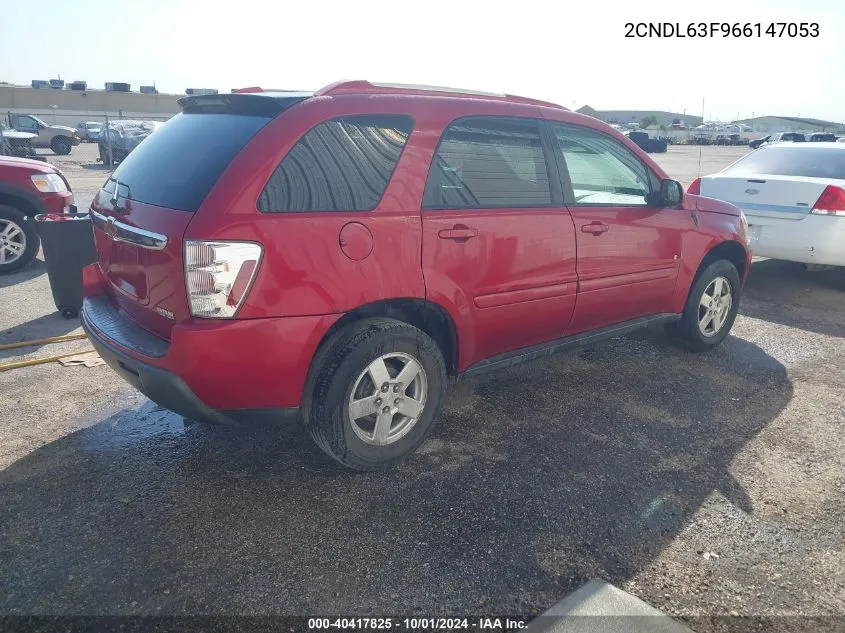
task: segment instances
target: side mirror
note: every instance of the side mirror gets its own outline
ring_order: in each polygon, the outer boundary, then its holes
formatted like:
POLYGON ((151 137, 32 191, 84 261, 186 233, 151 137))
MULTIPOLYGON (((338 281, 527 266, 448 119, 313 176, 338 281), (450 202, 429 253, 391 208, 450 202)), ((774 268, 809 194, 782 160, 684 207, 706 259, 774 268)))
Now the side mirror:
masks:
POLYGON ((669 179, 665 179, 660 182, 659 191, 651 193, 649 202, 650 206, 662 208, 665 207, 676 207, 682 202, 684 193, 682 185, 677 181, 669 179))

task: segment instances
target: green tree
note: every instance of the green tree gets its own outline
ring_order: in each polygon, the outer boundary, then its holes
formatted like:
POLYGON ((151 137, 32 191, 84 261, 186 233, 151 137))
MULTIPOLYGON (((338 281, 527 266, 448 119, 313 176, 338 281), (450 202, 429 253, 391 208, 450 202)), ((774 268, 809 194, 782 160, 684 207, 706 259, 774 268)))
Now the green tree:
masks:
POLYGON ((641 127, 645 129, 652 125, 657 125, 658 121, 654 115, 648 115, 650 116, 643 117, 640 122, 641 127))

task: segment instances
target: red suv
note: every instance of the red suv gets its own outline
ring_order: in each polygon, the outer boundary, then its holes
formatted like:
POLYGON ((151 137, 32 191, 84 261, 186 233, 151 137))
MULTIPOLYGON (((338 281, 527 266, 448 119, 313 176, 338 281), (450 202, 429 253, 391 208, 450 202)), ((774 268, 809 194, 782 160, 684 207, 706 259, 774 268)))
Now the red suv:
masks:
POLYGON ((357 469, 374 469, 398 460, 418 446, 434 426, 449 377, 497 369, 653 324, 664 324, 672 337, 699 352, 721 343, 732 326, 750 261, 743 215, 729 204, 688 194, 630 140, 599 121, 544 102, 519 97, 356 82, 334 84, 315 93, 240 93, 182 98, 182 111, 129 155, 95 197, 91 209, 100 262, 85 269, 84 327, 107 364, 154 401, 186 417, 227 423, 257 416, 299 416, 320 447, 342 463, 357 469))
POLYGON ((47 163, 29 159, 0 156, 0 275, 13 272, 29 264, 36 256, 41 246, 33 218, 37 214, 75 212, 76 208, 73 204, 73 195, 66 179, 60 171, 47 163))

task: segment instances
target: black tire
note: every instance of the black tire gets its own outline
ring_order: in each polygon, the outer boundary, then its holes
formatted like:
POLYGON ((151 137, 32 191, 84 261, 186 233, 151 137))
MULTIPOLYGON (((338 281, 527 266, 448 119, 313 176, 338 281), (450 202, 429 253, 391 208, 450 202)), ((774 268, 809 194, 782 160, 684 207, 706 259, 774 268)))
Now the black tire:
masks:
POLYGON ((318 446, 329 455, 346 466, 361 471, 375 470, 394 465, 418 447, 426 438, 434 426, 441 407, 446 387, 446 370, 442 354, 435 342, 421 330, 400 321, 384 318, 367 318, 353 323, 340 331, 322 347, 314 359, 312 373, 303 403, 303 416, 307 430, 318 446), (389 353, 407 354, 421 365, 427 382, 426 399, 422 412, 405 435, 386 445, 375 445, 364 441, 354 432, 347 405, 359 377, 373 361, 389 353))
POLYGON ((78 312, 77 308, 65 306, 60 309, 61 316, 66 319, 72 319, 78 317, 78 312))
POLYGON ((50 145, 53 152, 58 155, 66 155, 70 154, 72 147, 71 139, 65 136, 56 136, 51 140, 50 145))
POLYGON ((666 333, 672 341, 693 352, 705 352, 719 345, 728 335, 735 320, 739 307, 741 292, 741 282, 736 268, 729 260, 719 259, 708 263, 698 274, 690 291, 681 320, 666 326, 666 333), (714 334, 707 336, 699 328, 700 305, 705 291, 712 282, 719 277, 726 279, 731 287, 731 304, 721 328, 714 334))
POLYGON ((11 273, 16 271, 30 264, 35 258, 40 248, 40 239, 33 225, 31 220, 24 220, 25 214, 13 207, 4 205, 0 205, 0 220, 4 220, 3 225, 8 226, 5 222, 11 222, 21 229, 26 243, 24 253, 10 262, 0 262, 0 275, 11 273))

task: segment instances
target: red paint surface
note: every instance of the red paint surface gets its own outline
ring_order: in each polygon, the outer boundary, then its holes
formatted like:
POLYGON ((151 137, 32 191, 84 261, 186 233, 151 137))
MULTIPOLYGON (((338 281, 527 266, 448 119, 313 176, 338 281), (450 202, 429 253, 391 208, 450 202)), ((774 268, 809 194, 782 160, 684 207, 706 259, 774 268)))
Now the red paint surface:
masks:
MULTIPOLYGON (((102 279, 86 271, 86 293, 105 286, 112 300, 143 328, 171 341, 170 353, 158 360, 136 357, 179 374, 209 407, 224 409, 297 406, 315 350, 330 326, 346 312, 377 301, 409 297, 432 302, 448 312, 457 329, 459 370, 495 354, 643 315, 681 311, 697 267, 710 249, 727 239, 742 244, 736 208, 688 194, 679 208, 613 207, 593 208, 557 206, 535 209, 420 210, 429 165, 443 129, 456 118, 469 115, 519 116, 559 121, 598 129, 623 143, 661 179, 668 175, 626 137, 596 120, 563 110, 519 101, 449 98, 423 95, 355 94, 342 90, 338 94, 315 97, 275 118, 247 145, 224 172, 195 215, 136 203, 119 221, 167 235, 170 243, 159 253, 116 244, 97 232, 102 279), (276 166, 303 134, 324 120, 338 116, 371 113, 413 115, 416 124, 380 204, 371 212, 258 213, 255 202, 276 166), (264 254, 254 282, 235 320, 193 320, 188 313, 182 258, 183 239, 249 240, 263 244, 264 254), (608 228, 597 235, 580 229, 597 221, 608 228), (175 313, 175 322, 155 313, 156 306, 175 313)), ((92 206, 112 216, 97 198, 92 206)))
POLYGON ((365 225, 358 222, 350 222, 342 227, 339 237, 339 245, 344 254, 350 259, 355 261, 359 261, 369 256, 373 249, 373 239, 372 235, 365 225))

